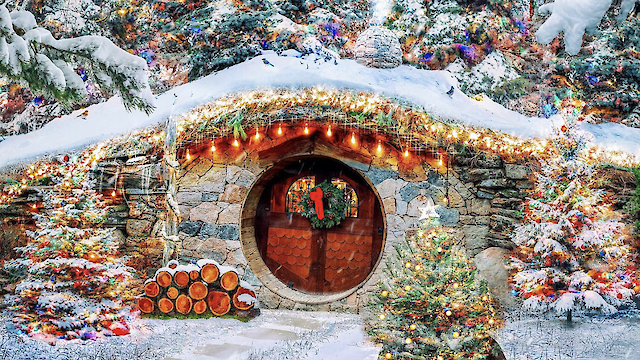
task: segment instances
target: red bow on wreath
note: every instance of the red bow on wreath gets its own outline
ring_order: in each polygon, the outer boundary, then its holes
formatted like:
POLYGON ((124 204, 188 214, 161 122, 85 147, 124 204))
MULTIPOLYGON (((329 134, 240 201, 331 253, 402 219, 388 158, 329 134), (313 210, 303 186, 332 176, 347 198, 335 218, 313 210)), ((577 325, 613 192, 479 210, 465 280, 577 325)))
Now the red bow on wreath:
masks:
POLYGON ((321 220, 324 218, 324 212, 322 198, 323 200, 323 191, 319 187, 315 190, 311 192, 310 191, 310 196, 311 200, 313 200, 315 204, 315 209, 318 219, 321 220))

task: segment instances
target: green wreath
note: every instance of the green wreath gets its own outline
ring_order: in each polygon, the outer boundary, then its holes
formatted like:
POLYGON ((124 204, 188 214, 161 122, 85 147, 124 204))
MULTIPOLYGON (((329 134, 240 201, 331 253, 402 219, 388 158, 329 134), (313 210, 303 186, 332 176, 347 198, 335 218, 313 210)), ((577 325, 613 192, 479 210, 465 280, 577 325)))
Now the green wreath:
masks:
POLYGON ((301 215, 309 219, 310 219, 313 228, 331 228, 340 224, 341 221, 345 219, 345 213, 347 208, 347 204, 344 198, 344 192, 335 185, 326 181, 324 181, 303 194, 301 205, 303 209, 301 215), (311 198, 311 193, 316 191, 318 188, 322 190, 323 198, 327 199, 328 208, 323 206, 324 214, 324 219, 319 219, 315 209, 315 203, 311 198))

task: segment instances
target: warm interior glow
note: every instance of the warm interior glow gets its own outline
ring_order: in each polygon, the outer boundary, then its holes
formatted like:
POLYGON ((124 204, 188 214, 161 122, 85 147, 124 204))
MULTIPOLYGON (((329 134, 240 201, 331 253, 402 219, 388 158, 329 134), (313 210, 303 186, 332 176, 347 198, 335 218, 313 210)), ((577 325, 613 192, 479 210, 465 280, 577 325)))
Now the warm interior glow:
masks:
POLYGON ((382 150, 381 142, 380 141, 378 142, 377 151, 379 152, 383 151, 382 150))
POLYGON ((352 132, 351 143, 355 145, 356 143, 355 132, 352 132))
POLYGON ((309 134, 309 130, 308 125, 305 125, 304 132, 304 134, 309 134))
POLYGON ((216 151, 216 147, 214 143, 212 143, 211 147, 211 151, 214 152, 216 151))
POLYGON ((331 126, 329 126, 327 132, 327 136, 331 136, 332 134, 331 126))
POLYGON ((260 136, 258 128, 256 128, 255 140, 257 140, 261 137, 260 136))
POLYGON ((112 197, 115 197, 116 196, 116 192, 114 189, 111 194, 112 197))
POLYGON ((404 155, 406 157, 410 156, 409 155, 409 151, 407 150, 409 149, 405 150, 404 155))
POLYGON ((186 159, 189 160, 191 159, 191 156, 189 150, 187 150, 186 155, 186 159))
POLYGON ((282 130, 281 123, 278 128, 278 132, 277 130, 278 135, 282 135, 282 130))
POLYGON ((239 145, 239 143, 237 139, 234 139, 233 146, 238 147, 239 145))

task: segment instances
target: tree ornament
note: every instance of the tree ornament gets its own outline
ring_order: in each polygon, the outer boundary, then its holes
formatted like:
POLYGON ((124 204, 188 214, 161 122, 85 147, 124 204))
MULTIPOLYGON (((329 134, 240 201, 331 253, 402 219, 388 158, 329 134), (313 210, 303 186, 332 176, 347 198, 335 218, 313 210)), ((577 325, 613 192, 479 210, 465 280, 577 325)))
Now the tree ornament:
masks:
POLYGON ((324 180, 323 182, 312 188, 303 195, 301 205, 303 209, 301 215, 307 218, 311 221, 313 228, 331 228, 339 225, 346 216, 347 204, 344 196, 344 192, 335 185, 324 180), (327 206, 325 206, 325 198, 327 206))

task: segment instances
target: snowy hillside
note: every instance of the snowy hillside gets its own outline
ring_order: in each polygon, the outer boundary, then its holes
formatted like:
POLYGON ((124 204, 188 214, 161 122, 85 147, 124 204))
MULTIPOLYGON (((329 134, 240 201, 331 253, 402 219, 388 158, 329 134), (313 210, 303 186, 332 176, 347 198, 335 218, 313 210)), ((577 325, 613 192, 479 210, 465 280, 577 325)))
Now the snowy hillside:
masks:
MULTIPOLYGON (((156 97, 156 110, 149 116, 139 111, 127 112, 119 99, 115 97, 104 103, 94 105, 54 120, 39 130, 23 135, 9 137, 0 143, 0 168, 47 154, 53 154, 73 150, 121 134, 163 122, 172 115, 179 115, 201 104, 231 93, 247 90, 268 88, 325 86, 375 92, 422 107, 429 113, 444 120, 488 128, 526 138, 543 138, 551 135, 553 124, 561 121, 558 115, 549 119, 528 117, 507 109, 485 97, 480 101, 464 95, 457 87, 457 81, 446 71, 420 70, 406 65, 392 70, 368 68, 351 60, 326 61, 312 57, 301 58, 297 52, 289 50, 280 56, 269 50, 262 55, 203 78, 175 88, 156 97), (452 86, 456 89, 450 97, 447 93, 452 86), (263 63, 263 58, 267 60, 269 64, 263 63)), ((640 156, 640 130, 613 123, 599 125, 583 124, 584 129, 594 135, 593 143, 611 150, 620 150, 640 156)))

